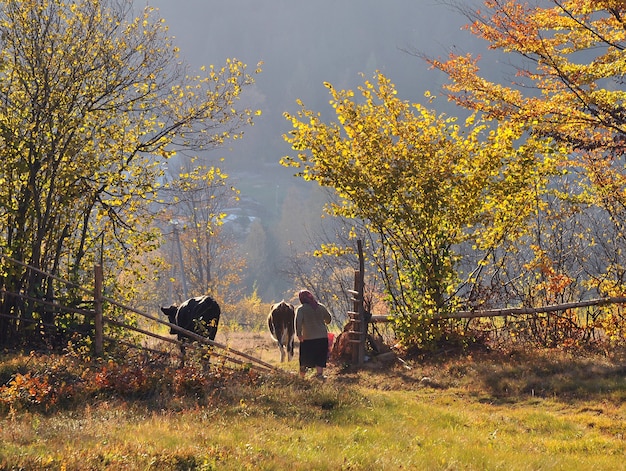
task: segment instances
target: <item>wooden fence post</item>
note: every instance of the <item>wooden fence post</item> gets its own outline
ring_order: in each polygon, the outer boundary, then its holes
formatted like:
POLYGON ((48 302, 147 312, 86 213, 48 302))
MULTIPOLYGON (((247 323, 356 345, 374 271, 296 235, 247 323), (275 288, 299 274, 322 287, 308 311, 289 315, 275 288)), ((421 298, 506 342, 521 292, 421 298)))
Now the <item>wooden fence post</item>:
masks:
POLYGON ((95 353, 97 356, 101 356, 103 352, 103 313, 102 309, 103 301, 103 270, 101 265, 95 265, 94 270, 94 300, 95 322, 95 353))
POLYGON ((359 272, 355 270, 354 275, 353 307, 353 313, 351 316, 351 326, 350 331, 353 336, 350 340, 353 347, 352 350, 352 365, 360 365, 359 359, 361 347, 362 327, 362 319, 361 319, 359 306, 360 304, 358 286, 358 281, 360 277, 359 272))
POLYGON ((368 324, 365 317, 364 302, 364 260, 361 240, 358 240, 359 270, 354 271, 354 290, 348 290, 353 296, 353 312, 350 314, 351 318, 351 326, 350 331, 356 338, 353 337, 350 341, 354 348, 352 350, 352 363, 355 365, 362 365, 365 360, 365 347, 367 336, 368 324))
POLYGON ((358 308, 359 318, 361 321, 361 335, 360 339, 358 365, 362 365, 365 361, 365 348, 367 340, 368 330, 368 321, 366 318, 364 304, 364 268, 365 270, 364 261, 364 256, 363 252, 362 241, 359 239, 357 243, 359 262, 359 270, 358 274, 357 287, 359 302, 358 308))

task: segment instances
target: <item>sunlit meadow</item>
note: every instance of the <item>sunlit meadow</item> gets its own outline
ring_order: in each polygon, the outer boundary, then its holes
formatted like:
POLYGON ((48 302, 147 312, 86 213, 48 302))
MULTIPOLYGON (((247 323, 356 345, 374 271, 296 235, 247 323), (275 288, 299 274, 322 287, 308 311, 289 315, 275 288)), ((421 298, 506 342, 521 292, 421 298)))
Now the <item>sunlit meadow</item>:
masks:
POLYGON ((209 371, 189 366, 183 378, 174 365, 143 366, 141 379, 131 361, 118 371, 109 363, 94 363, 79 373, 76 360, 42 355, 1 357, 0 370, 2 415, 0 419, 0 470, 96 470, 113 469, 136 470, 401 470, 625 470, 626 370, 619 359, 596 354, 583 357, 560 352, 546 351, 527 353, 482 353, 444 358, 370 364, 358 371, 339 364, 329 368, 324 383, 312 377, 302 380, 296 375, 297 360, 279 366, 282 372, 267 373, 245 368, 234 369, 214 364, 209 371), (51 388, 61 389, 74 382, 73 397, 46 395, 18 388, 14 379, 28 369, 29 387, 42 386, 45 372, 51 388), (122 380, 122 372, 130 377, 122 389, 106 382, 122 380))

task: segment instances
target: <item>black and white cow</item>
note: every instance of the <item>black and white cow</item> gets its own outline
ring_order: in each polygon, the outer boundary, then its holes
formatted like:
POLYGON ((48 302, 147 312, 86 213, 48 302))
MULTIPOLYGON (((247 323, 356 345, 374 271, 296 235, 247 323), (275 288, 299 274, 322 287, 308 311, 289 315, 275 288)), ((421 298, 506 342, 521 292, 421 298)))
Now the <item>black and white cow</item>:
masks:
MULTIPOLYGON (((207 338, 212 341, 215 339, 221 312, 219 304, 214 299, 209 296, 199 296, 184 301, 180 306, 175 304, 168 307, 160 307, 161 311, 168 317, 168 321, 173 324, 207 338)), ((181 342, 181 352, 184 361, 185 349, 184 344, 188 339, 188 335, 171 328, 169 333, 176 334, 181 342)))
POLYGON ((280 351, 280 358, 281 362, 285 362, 285 349, 286 349, 288 360, 292 360, 294 353, 295 329, 294 321, 295 319, 294 306, 282 300, 281 302, 272 305, 268 317, 268 326, 272 337, 278 344, 280 351))

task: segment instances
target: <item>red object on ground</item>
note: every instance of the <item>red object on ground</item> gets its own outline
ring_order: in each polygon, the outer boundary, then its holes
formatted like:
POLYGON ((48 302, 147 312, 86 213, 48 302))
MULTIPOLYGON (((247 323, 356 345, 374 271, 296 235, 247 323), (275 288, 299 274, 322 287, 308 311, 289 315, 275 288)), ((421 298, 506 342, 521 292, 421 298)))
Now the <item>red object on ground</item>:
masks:
POLYGON ((328 348, 329 354, 331 353, 334 343, 335 338, 335 334, 329 332, 328 335, 328 348))

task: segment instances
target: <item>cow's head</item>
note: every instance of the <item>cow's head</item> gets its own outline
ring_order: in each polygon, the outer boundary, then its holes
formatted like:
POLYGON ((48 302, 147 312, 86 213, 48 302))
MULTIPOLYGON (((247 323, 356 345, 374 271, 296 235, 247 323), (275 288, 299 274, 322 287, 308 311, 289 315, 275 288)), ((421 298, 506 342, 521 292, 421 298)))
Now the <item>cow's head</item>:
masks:
MULTIPOLYGON (((161 310, 168 318, 169 323, 173 324, 177 324, 176 319, 176 315, 178 310, 178 306, 176 305, 172 305, 168 307, 162 307, 160 308, 161 310)), ((177 332, 170 328, 170 334, 176 334, 177 332)))

